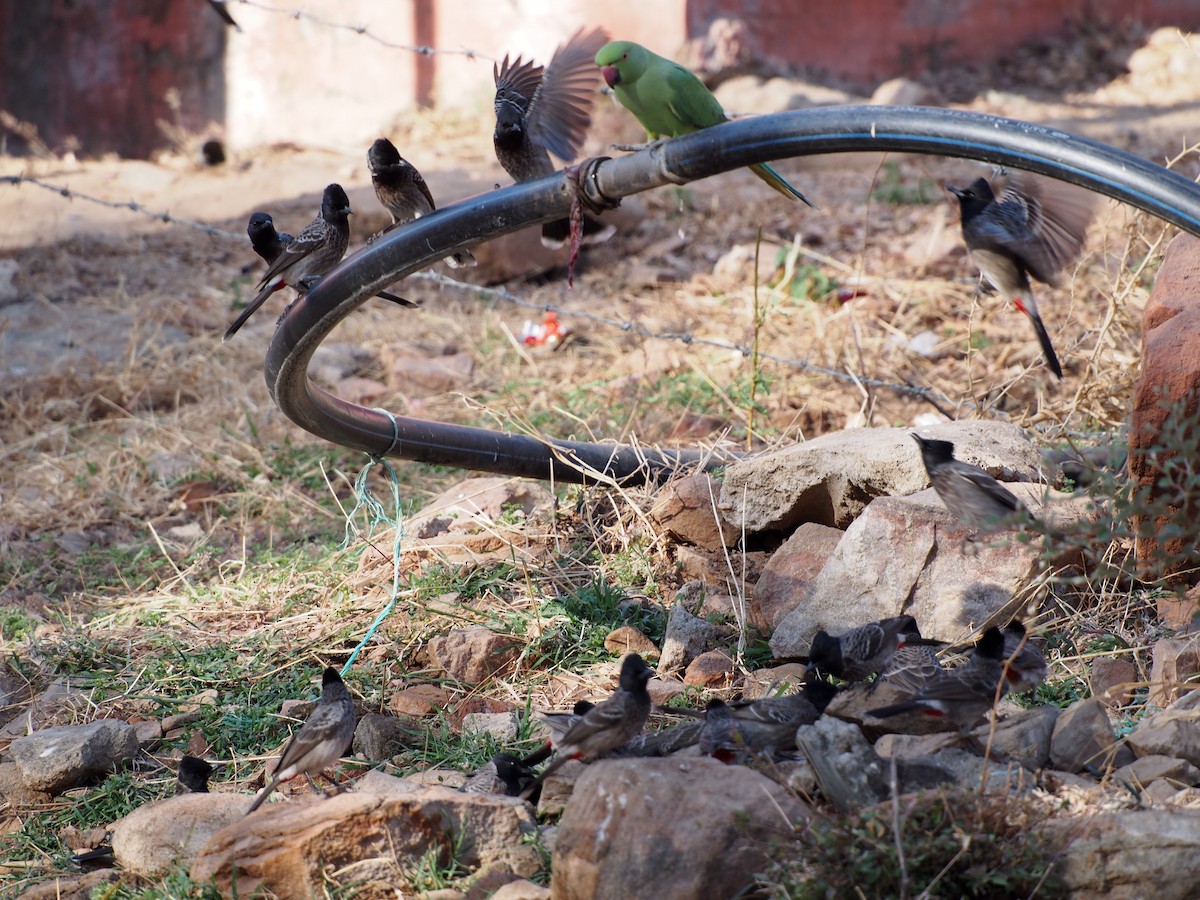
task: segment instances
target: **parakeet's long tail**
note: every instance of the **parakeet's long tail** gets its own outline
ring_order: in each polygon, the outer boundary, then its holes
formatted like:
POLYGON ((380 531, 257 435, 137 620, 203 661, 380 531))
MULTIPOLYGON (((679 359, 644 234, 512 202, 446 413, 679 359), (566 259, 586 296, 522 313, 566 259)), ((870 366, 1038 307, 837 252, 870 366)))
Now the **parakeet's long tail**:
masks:
POLYGON ((816 209, 817 207, 780 175, 769 164, 763 163, 750 166, 751 171, 758 177, 774 189, 789 199, 798 199, 810 207, 816 209))

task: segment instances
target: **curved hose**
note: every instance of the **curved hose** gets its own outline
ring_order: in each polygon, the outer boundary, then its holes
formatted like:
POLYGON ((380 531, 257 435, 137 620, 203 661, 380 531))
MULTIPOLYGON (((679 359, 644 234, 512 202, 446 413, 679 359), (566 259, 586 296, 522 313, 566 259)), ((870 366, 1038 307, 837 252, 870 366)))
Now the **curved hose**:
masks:
POLYGON ((824 107, 738 120, 658 144, 621 158, 589 160, 577 169, 463 200, 396 230, 338 266, 290 310, 275 333, 267 353, 265 374, 271 395, 284 414, 306 430, 331 442, 377 455, 564 482, 616 481, 632 485, 710 458, 697 451, 664 451, 596 443, 559 441, 397 416, 348 403, 316 387, 307 378, 307 366, 317 347, 339 321, 378 290, 458 249, 507 233, 564 217, 579 194, 592 206, 612 205, 625 196, 670 183, 680 184, 759 162, 824 153, 893 151, 965 157, 1031 171, 1068 181, 1131 204, 1200 237, 1200 187, 1182 176, 1119 149, 1049 127, 977 113, 920 107, 824 107))

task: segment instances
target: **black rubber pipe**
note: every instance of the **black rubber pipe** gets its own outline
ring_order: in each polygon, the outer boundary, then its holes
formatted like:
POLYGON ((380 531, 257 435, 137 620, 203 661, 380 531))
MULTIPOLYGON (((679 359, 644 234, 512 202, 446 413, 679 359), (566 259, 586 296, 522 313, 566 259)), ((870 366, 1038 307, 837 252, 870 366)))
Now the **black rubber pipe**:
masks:
MULTIPOLYGON (((589 160, 575 170, 463 200, 396 230, 344 262, 290 310, 275 333, 266 356, 266 379, 273 399, 290 420, 331 442, 377 455, 504 474, 570 482, 611 480, 631 485, 659 477, 679 466, 727 459, 693 450, 663 451, 599 443, 559 441, 397 416, 348 403, 311 384, 306 369, 317 347, 339 321, 378 290, 460 248, 565 216, 578 191, 597 206, 664 184, 681 184, 759 162, 826 153, 890 151, 964 157, 1049 175, 1126 202, 1200 237, 1200 187, 1182 176, 1119 149, 1048 127, 976 113, 920 107, 826 107, 739 120, 662 143, 621 158, 589 160)), ((801 187, 819 205, 818 183, 801 187)), ((822 215, 797 206, 797 215, 822 215)))

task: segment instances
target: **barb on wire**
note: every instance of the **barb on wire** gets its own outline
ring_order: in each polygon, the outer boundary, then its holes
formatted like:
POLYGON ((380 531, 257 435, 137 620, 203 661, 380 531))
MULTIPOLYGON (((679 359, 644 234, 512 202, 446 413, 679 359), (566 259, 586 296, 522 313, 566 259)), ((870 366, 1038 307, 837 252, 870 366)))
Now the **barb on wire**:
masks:
MULTIPOLYGON (((505 289, 459 282, 440 273, 424 271, 408 275, 409 280, 424 280, 477 293, 540 312, 552 311, 558 314, 591 321, 643 337, 674 341, 685 345, 710 347, 739 353, 746 359, 754 353, 753 346, 725 339, 701 337, 688 332, 656 332, 635 321, 613 319, 585 309, 563 307, 552 303, 530 301, 505 289)), ((774 354, 759 350, 759 359, 772 361, 798 370, 826 376, 852 384, 888 390, 918 398, 932 404, 956 405, 954 401, 942 393, 931 388, 908 384, 895 383, 824 366, 802 359, 774 354)))
POLYGON ((236 0, 242 5, 285 16, 297 21, 307 21, 322 27, 347 31, 365 37, 386 48, 412 52, 420 56, 431 57, 437 55, 459 55, 471 60, 480 59, 488 61, 494 61, 492 57, 470 49, 439 49, 423 45, 404 44, 390 41, 374 33, 365 25, 353 25, 328 19, 303 10, 272 6, 255 0, 236 0))
POLYGON ((117 202, 93 196, 62 185, 51 184, 30 176, 22 174, 13 176, 0 176, 0 184, 6 183, 16 186, 30 184, 60 195, 69 200, 80 200, 111 209, 132 211, 154 221, 188 227, 203 231, 214 237, 241 238, 242 235, 224 230, 200 221, 174 216, 168 212, 152 210, 136 201, 117 202))

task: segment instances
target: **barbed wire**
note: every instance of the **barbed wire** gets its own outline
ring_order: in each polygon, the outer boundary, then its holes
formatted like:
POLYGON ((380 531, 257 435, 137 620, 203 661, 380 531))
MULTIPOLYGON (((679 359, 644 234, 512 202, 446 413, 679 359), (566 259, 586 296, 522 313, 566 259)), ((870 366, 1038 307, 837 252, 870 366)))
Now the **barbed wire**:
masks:
MULTIPOLYGON (((440 285, 478 293, 538 312, 552 312, 590 321, 641 337, 671 341, 687 346, 702 346, 738 353, 747 359, 753 354, 753 347, 729 340, 699 336, 689 332, 657 332, 635 321, 611 318, 591 311, 529 300, 504 289, 460 282, 435 272, 412 273, 408 278, 432 282, 440 285)), ((929 387, 891 382, 814 363, 806 360, 760 351, 757 357, 799 370, 829 377, 864 388, 888 390, 922 399, 951 418, 948 407, 964 404, 952 400, 941 392, 929 387)), ((23 174, 12 176, 0 176, 0 182, 19 186, 26 183, 58 194, 70 200, 80 200, 111 209, 131 211, 154 221, 197 229, 215 237, 243 239, 242 233, 230 232, 205 223, 150 209, 136 201, 119 202, 104 199, 61 185, 51 184, 23 174)), ((966 406, 976 405, 967 401, 966 406)))
MULTIPOLYGON (((420 56, 431 57, 437 55, 459 55, 471 60, 479 59, 489 61, 496 61, 491 57, 471 49, 440 49, 422 45, 404 44, 390 41, 374 33, 365 25, 354 25, 327 19, 307 11, 273 6, 254 0, 235 0, 238 4, 285 16, 297 21, 307 21, 320 26, 347 31, 367 38, 386 48, 413 52, 420 56)), ((229 4, 233 0, 225 0, 229 4)))
POLYGON ((64 185, 52 184, 24 174, 12 176, 0 176, 0 184, 10 184, 18 187, 24 184, 29 184, 60 195, 69 200, 80 200, 110 209, 131 211, 152 220, 164 223, 179 225, 203 231, 213 237, 239 238, 244 236, 237 233, 229 232, 206 223, 173 215, 168 212, 153 210, 134 200, 122 202, 109 200, 78 191, 64 185))
MULTIPOLYGON (((436 272, 418 272, 408 275, 408 279, 420 280, 481 294, 539 312, 552 312, 590 321, 643 337, 673 341, 688 346, 704 346, 738 353, 746 359, 755 354, 752 346, 729 340, 699 336, 689 332, 656 332, 633 320, 610 318, 588 310, 564 307, 551 303, 528 300, 505 289, 460 282, 436 272)), ((953 419, 946 407, 962 405, 974 407, 975 403, 955 401, 933 388, 891 382, 814 363, 804 359, 783 356, 758 350, 757 357, 799 370, 826 376, 861 387, 889 390, 921 399, 953 419)))

